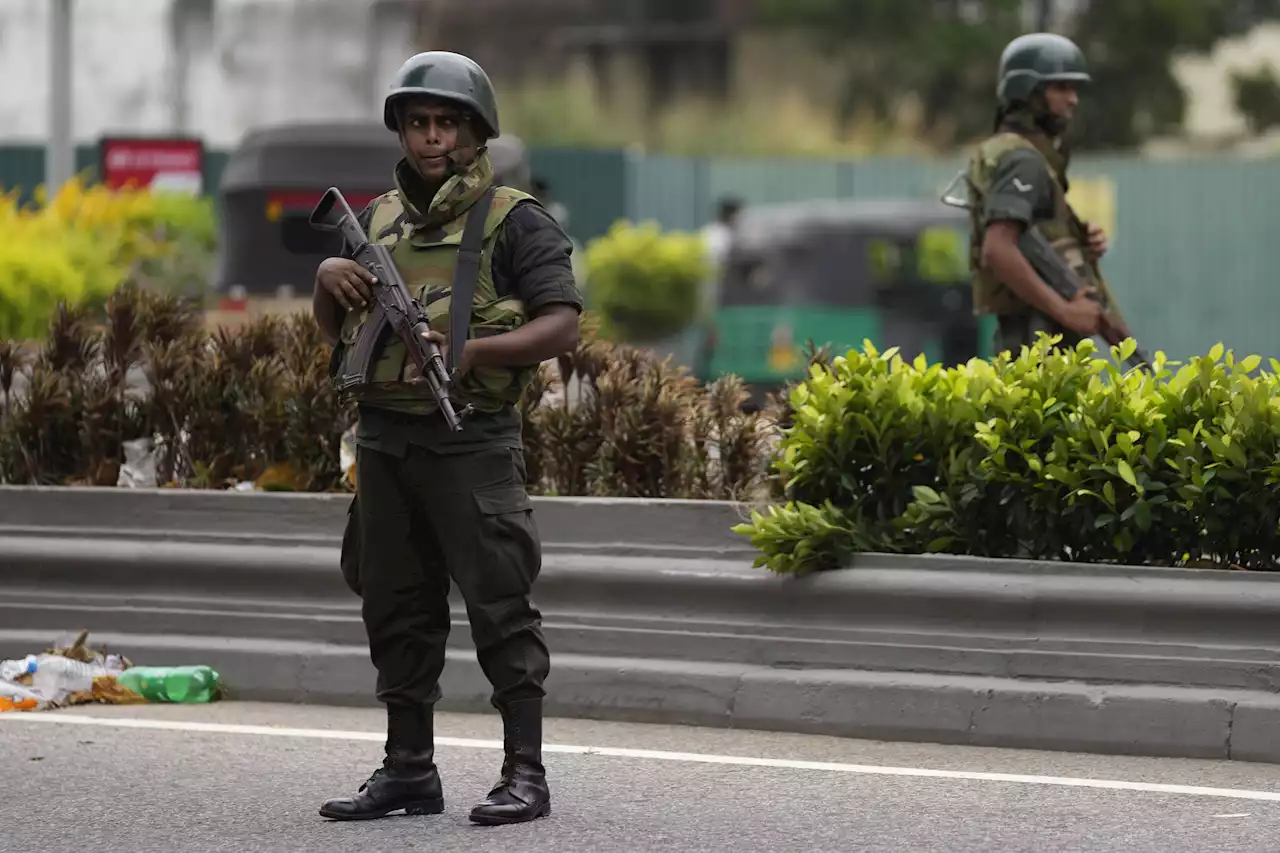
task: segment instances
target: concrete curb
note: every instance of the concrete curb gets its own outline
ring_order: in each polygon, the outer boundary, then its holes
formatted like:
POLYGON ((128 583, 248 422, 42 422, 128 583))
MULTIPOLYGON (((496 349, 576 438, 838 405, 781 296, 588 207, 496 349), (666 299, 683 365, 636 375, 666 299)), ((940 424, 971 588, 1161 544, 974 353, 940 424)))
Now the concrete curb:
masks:
MULTIPOLYGON (((174 489, 135 490, 104 487, 0 487, 0 534, 70 535, 97 538, 136 538, 324 545, 339 545, 353 496, 345 493, 321 494, 214 491, 174 489)), ((551 548, 577 548, 655 553, 675 551, 745 555, 756 553, 746 538, 731 531, 732 526, 749 519, 749 509, 730 502, 569 497, 533 497, 535 517, 545 544, 551 548)))
MULTIPOLYGON (((1280 699, 1271 694, 1162 686, 1112 685, 852 670, 791 671, 759 666, 575 655, 554 652, 547 704, 549 714, 578 718, 807 733, 871 739, 1135 755, 1244 760, 1280 763, 1280 699)), ((185 637, 102 633, 93 637, 152 665, 209 664, 230 680, 232 699, 373 707, 374 674, 364 647, 190 636, 185 637)), ((450 648, 442 683, 441 711, 490 712, 489 686, 471 652, 450 648)), ((48 642, 48 632, 0 630, 0 658, 23 654, 48 642)))
MULTIPOLYGON (((915 741, 1280 762, 1280 634, 1280 577, 1269 574, 863 554, 849 570, 785 579, 755 568, 727 528, 742 511, 730 504, 539 499, 535 505, 548 545, 537 594, 553 653, 548 702, 552 713, 593 718, 738 727, 915 741)), ((371 705, 373 680, 357 600, 340 580, 334 523, 340 531, 350 496, 245 495, 76 489, 0 490, 0 658, 39 651, 61 632, 88 627, 92 637, 149 664, 207 662, 223 672, 237 698, 371 705)), ((488 710, 489 687, 475 662, 461 600, 456 599, 442 709, 488 710)))

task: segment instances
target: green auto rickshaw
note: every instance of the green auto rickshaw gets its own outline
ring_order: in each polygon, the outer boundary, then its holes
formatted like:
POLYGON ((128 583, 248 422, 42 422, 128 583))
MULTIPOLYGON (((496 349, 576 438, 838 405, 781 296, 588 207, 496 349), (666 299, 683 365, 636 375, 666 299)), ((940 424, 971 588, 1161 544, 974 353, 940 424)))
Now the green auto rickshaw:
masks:
POLYGON ((930 362, 953 364, 988 355, 990 334, 982 335, 972 308, 971 278, 968 269, 968 220, 964 212, 927 199, 889 199, 885 200, 818 200, 744 208, 734 226, 727 255, 715 285, 714 308, 698 373, 708 379, 731 372, 745 380, 756 398, 806 374, 805 344, 830 345, 833 355, 860 348, 867 339, 882 351, 896 346, 907 359, 923 353, 930 362))

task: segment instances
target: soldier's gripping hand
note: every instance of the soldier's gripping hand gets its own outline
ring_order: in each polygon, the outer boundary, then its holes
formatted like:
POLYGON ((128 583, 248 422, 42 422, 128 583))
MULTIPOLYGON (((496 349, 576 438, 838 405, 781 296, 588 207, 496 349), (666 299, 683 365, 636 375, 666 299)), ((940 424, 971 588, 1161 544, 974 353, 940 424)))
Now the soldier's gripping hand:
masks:
MULTIPOLYGON (((474 339, 466 343, 462 350, 462 355, 455 369, 454 378, 459 378, 467 374, 475 364, 476 353, 484 348, 484 339, 474 339)), ((436 330, 431 330, 421 335, 425 339, 436 344, 440 351, 442 357, 447 363, 449 351, 448 340, 444 334, 436 330)))
POLYGON ((316 278, 318 286, 328 293, 347 311, 364 307, 371 298, 370 287, 376 283, 376 278, 367 270, 353 260, 333 256, 323 261, 318 268, 316 278))
POLYGON ((1102 307, 1096 299, 1091 298, 1097 290, 1089 285, 1080 288, 1066 305, 1058 319, 1063 326, 1082 337, 1090 337, 1098 333, 1102 319, 1102 307))
POLYGON ((1106 253, 1109 247, 1109 242, 1107 236, 1101 227, 1092 223, 1085 223, 1086 229, 1087 246, 1089 251, 1097 258, 1102 258, 1106 253))

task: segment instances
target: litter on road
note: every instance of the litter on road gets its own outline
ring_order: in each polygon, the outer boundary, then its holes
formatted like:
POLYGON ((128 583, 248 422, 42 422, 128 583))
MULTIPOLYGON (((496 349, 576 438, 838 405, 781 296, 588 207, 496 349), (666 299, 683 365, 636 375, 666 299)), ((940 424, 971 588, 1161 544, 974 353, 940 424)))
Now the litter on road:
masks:
POLYGON ((31 654, 22 659, 0 661, 0 712, 34 711, 88 704, 134 704, 151 702, 206 703, 221 698, 224 691, 218 672, 207 666, 155 667, 136 666, 126 657, 104 649, 96 650, 87 644, 88 631, 81 631, 77 636, 62 638, 40 654, 31 654))

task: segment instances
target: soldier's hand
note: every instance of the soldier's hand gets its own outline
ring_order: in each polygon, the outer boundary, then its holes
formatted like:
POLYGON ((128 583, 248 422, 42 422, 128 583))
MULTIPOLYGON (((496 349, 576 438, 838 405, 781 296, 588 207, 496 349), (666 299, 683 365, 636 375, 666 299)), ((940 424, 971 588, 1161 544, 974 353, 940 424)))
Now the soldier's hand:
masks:
POLYGON ((1087 246, 1089 251, 1099 258, 1105 255, 1109 247, 1109 242, 1107 236, 1101 227, 1092 223, 1086 223, 1086 230, 1087 246))
POLYGON ((317 272, 317 281, 345 310, 364 307, 371 298, 370 287, 376 283, 376 278, 367 270, 352 260, 334 257, 328 258, 321 263, 317 272))
POLYGON ((1064 327, 1083 337, 1090 337, 1098 333, 1102 318, 1102 307, 1092 296, 1096 294, 1096 289, 1090 286, 1083 286, 1067 304, 1062 316, 1058 319, 1064 327))
MULTIPOLYGON (((455 378, 465 375, 473 364, 473 360, 476 349, 477 341, 472 339, 464 348, 455 372, 455 378)), ((446 336, 438 331, 432 330, 422 334, 423 338, 436 344, 440 351, 442 358, 448 363, 448 344, 446 336)))

